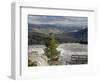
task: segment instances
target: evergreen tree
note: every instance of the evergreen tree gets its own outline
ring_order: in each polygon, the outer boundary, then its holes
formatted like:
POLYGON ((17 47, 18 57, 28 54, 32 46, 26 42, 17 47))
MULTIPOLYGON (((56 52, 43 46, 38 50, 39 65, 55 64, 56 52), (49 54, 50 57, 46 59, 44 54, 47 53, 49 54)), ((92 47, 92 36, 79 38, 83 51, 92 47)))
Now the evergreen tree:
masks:
POLYGON ((45 54, 48 58, 48 62, 50 65, 54 65, 59 64, 59 60, 58 62, 59 56, 59 52, 57 50, 58 45, 57 44, 56 40, 53 33, 50 33, 47 41, 45 45, 46 47, 44 51, 45 51, 45 54))

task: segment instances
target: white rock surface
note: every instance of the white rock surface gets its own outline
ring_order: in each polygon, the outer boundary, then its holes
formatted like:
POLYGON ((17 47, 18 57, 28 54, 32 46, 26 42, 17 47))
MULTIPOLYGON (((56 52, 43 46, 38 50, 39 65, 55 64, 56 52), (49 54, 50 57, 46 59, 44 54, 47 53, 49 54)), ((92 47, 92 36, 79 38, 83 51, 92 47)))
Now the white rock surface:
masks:
MULTIPOLYGON (((64 65, 65 65, 67 60, 69 63, 71 60, 71 55, 87 55, 88 54, 87 51, 87 45, 75 43, 63 43, 65 44, 60 44, 57 49, 59 52, 60 50, 60 56, 59 60, 63 66, 64 65)), ((48 61, 47 63, 48 59, 45 55, 43 55, 45 47, 44 45, 32 45, 34 46, 29 46, 29 55, 28 53, 29 59, 30 59, 34 62, 37 62, 37 65, 41 66, 45 66, 48 65, 48 61)))

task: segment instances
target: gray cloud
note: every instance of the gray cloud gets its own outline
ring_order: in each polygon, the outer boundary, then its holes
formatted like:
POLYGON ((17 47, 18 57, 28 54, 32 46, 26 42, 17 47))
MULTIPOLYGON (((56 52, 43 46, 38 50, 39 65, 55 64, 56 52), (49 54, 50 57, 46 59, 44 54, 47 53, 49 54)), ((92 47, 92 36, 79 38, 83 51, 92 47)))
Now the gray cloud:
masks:
POLYGON ((67 16, 50 16, 42 15, 44 16, 40 15, 29 15, 28 18, 28 23, 35 24, 49 24, 54 25, 67 26, 81 26, 79 27, 83 26, 87 26, 88 20, 88 18, 86 17, 81 17, 67 16))

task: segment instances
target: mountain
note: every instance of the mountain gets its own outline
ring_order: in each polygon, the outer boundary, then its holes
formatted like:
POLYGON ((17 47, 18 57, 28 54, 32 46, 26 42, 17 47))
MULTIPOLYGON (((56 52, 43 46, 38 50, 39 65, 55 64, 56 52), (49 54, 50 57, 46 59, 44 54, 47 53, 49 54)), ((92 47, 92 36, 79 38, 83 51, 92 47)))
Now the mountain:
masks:
POLYGON ((34 32, 28 32, 28 43, 29 45, 36 44, 45 44, 46 41, 48 37, 48 35, 42 33, 34 32))
MULTIPOLYGON (((74 43, 78 42, 76 43, 83 43, 87 44, 87 36, 88 38, 87 34, 88 36, 88 32, 87 28, 85 28, 83 29, 71 32, 65 33, 67 32, 58 33, 60 34, 55 34, 55 37, 58 43, 68 43, 69 42, 74 43)), ((44 33, 37 31, 31 31, 33 32, 28 32, 28 43, 29 45, 34 44, 45 44, 45 43, 48 38, 48 34, 47 34, 43 32, 44 33)))
POLYGON ((56 26, 47 24, 48 25, 44 24, 39 24, 41 25, 33 24, 28 24, 28 31, 31 32, 35 32, 47 34, 51 33, 51 32, 55 34, 63 33, 64 31, 62 29, 58 29, 56 26))
POLYGON ((75 30, 80 30, 84 28, 84 26, 79 27, 81 26, 69 26, 59 25, 55 24, 57 25, 49 24, 34 24, 28 23, 28 31, 31 32, 36 32, 48 34, 52 32, 52 33, 57 34, 65 33, 69 32, 73 32, 75 30))
POLYGON ((62 38, 66 38, 70 37, 71 38, 75 41, 87 41, 87 36, 88 38, 87 34, 88 36, 88 32, 87 28, 85 28, 74 32, 64 33, 55 35, 57 36, 55 37, 62 38))
POLYGON ((88 32, 87 28, 80 30, 76 32, 70 33, 68 33, 68 35, 74 38, 78 39, 82 41, 86 41, 88 37, 88 32))

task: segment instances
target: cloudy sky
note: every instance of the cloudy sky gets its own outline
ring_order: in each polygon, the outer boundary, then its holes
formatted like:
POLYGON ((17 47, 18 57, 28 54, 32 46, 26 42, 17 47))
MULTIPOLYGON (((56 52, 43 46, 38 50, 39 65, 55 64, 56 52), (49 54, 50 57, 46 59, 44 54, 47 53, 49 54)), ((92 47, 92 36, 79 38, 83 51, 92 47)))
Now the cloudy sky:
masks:
POLYGON ((87 17, 76 17, 72 16, 74 17, 70 16, 53 16, 39 15, 29 15, 28 18, 28 23, 35 24, 45 24, 54 25, 67 26, 74 26, 83 27, 87 27, 88 19, 87 17))

